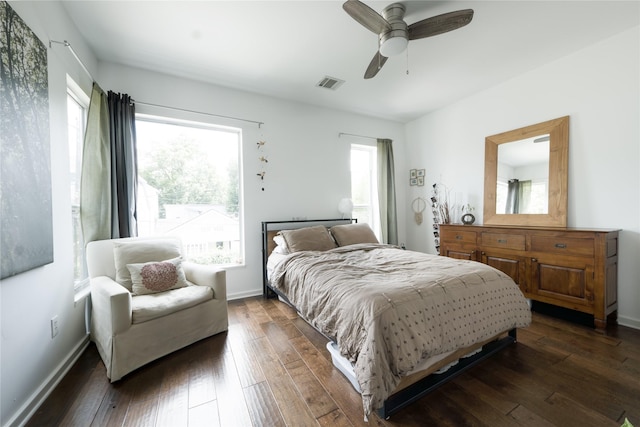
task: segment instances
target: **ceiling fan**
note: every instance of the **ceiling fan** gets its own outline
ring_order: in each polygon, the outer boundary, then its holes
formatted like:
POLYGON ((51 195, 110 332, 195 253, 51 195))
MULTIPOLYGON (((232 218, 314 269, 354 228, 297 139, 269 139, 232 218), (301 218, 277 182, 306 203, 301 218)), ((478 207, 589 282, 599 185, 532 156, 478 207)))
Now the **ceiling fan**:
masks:
POLYGON ((406 48, 409 40, 419 39, 433 36, 454 30, 464 26, 471 22, 474 13, 472 9, 460 10, 439 15, 408 25, 403 19, 405 12, 405 6, 400 3, 392 3, 384 9, 381 15, 365 4, 358 0, 348 0, 343 5, 343 9, 354 19, 366 28, 379 35, 379 48, 366 70, 364 78, 369 79, 375 76, 385 63, 389 57, 402 53, 406 48))

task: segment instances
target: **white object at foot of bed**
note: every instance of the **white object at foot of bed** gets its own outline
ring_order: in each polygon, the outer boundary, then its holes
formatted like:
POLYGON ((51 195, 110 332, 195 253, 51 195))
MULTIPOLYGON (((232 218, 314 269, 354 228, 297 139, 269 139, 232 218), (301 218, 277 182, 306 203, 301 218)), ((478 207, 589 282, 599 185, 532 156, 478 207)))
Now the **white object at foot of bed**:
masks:
MULTIPOLYGON (((333 364, 350 382, 356 391, 361 394, 361 391, 358 382, 355 376, 355 372, 351 363, 346 358, 341 355, 336 343, 329 341, 326 346, 331 355, 333 364)), ((455 352, 448 352, 448 353, 437 355, 425 360, 415 369, 407 374, 407 376, 420 371, 424 370, 455 352)), ((447 370, 459 362, 455 361, 433 372, 439 374, 443 373, 447 370)), ((481 349, 477 349, 462 357, 468 357, 482 350, 481 349)))

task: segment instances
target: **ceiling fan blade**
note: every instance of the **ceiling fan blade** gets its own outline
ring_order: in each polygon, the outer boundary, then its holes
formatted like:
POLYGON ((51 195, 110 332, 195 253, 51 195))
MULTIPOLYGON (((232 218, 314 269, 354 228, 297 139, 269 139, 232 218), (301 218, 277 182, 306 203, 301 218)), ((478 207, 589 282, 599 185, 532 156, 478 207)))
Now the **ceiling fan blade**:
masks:
POLYGON ((408 38, 411 40, 429 37, 448 32, 464 26, 471 22, 474 12, 472 9, 465 9, 439 15, 419 21, 408 26, 408 38))
POLYGON ((366 28, 377 34, 391 30, 390 24, 379 14, 374 10, 365 4, 357 0, 348 0, 343 5, 343 9, 354 19, 366 28))
POLYGON ((365 79, 369 79, 374 77, 386 62, 388 58, 380 54, 378 51, 374 56, 366 70, 364 76, 365 79))

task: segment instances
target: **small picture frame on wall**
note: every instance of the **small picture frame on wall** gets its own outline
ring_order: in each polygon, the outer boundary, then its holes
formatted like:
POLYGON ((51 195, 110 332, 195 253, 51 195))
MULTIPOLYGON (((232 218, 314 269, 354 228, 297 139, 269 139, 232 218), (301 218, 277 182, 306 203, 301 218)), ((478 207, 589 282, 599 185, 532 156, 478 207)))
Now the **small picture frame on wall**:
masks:
POLYGON ((418 176, 416 179, 418 187, 419 186, 423 186, 424 184, 424 176, 418 176))
POLYGON ((410 178, 410 184, 411 186, 415 186, 418 185, 418 179, 416 178, 410 178))
POLYGON ((413 179, 417 177, 418 176, 417 174, 417 170, 415 169, 411 169, 410 172, 410 179, 413 179))
POLYGON ((425 169, 420 169, 416 171, 416 177, 424 177, 425 175, 425 169))

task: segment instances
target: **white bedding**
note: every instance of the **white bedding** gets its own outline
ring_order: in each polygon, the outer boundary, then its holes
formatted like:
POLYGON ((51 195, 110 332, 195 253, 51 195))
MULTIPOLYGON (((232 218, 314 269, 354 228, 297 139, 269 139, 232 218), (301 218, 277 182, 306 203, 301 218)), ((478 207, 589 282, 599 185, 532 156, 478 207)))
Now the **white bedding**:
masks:
POLYGON ((283 259, 284 259, 289 255, 285 254, 277 253, 273 252, 269 257, 267 261, 266 269, 267 273, 267 277, 270 281, 272 273, 276 265, 280 263, 283 259))

